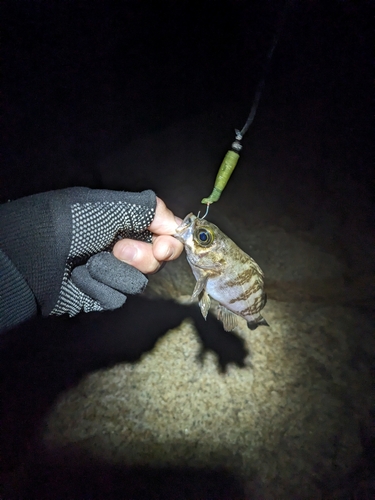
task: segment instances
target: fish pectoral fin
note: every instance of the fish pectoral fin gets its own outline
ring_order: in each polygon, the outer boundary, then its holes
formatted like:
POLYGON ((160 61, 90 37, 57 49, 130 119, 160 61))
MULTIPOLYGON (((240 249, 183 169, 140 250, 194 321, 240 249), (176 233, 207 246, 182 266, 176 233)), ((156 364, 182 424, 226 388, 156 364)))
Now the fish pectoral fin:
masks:
POLYGON ((200 277, 196 282, 191 299, 193 301, 194 299, 198 298, 202 291, 204 291, 207 281, 207 277, 200 277))
POLYGON ((237 325, 238 327, 238 316, 234 313, 222 306, 219 306, 218 315, 218 319, 222 321, 224 330, 227 331, 232 331, 237 325))
POLYGON ((200 309, 204 319, 206 319, 210 306, 211 302, 210 298, 206 291, 204 290, 202 294, 200 295, 199 304, 200 309))

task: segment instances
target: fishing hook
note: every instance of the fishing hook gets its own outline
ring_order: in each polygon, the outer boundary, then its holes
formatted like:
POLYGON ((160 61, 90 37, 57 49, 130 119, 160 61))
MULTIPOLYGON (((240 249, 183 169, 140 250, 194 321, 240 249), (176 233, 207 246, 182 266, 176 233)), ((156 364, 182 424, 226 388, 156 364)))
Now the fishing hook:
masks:
MULTIPOLYGON (((205 213, 201 219, 204 219, 207 215, 209 211, 210 204, 208 202, 207 205, 205 213)), ((199 218, 200 212, 200 210, 197 215, 197 218, 199 218)))

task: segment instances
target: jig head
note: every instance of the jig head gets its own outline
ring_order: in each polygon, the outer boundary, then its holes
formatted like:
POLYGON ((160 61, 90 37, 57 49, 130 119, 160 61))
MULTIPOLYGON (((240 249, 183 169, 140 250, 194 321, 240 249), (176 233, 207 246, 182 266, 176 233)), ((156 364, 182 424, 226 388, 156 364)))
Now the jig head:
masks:
MULTIPOLYGON (((209 211, 210 204, 208 202, 207 205, 205 213, 201 219, 204 219, 207 215, 209 211)), ((197 215, 197 218, 199 218, 200 212, 200 210, 197 215)))

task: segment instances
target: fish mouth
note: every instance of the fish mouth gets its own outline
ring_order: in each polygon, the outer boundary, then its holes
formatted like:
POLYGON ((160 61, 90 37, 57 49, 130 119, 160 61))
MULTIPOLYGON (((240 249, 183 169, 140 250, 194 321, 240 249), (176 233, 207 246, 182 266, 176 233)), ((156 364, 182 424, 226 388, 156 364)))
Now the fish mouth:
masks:
POLYGON ((177 239, 183 243, 185 243, 188 236, 191 233, 194 222, 197 218, 193 213, 189 213, 183 220, 181 224, 176 228, 175 233, 173 236, 177 239))
POLYGON ((185 240, 180 234, 176 233, 172 235, 172 236, 178 240, 183 243, 185 242, 185 240))

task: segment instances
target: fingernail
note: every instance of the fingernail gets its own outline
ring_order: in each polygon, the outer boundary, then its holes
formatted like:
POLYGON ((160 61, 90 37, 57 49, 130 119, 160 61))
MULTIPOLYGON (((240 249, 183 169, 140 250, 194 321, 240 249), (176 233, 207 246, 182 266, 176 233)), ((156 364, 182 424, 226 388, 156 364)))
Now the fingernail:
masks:
POLYGON ((136 247, 127 245, 122 249, 121 254, 121 260, 126 261, 124 262, 130 263, 134 261, 138 252, 138 250, 136 247))

